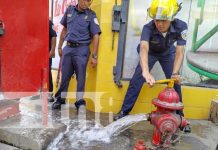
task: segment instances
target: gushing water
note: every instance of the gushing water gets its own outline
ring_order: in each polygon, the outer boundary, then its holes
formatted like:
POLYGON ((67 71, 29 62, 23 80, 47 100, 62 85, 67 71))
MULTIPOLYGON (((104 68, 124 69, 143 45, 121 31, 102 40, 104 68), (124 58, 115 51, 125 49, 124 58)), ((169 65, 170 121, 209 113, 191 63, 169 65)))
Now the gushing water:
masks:
POLYGON ((140 115, 130 115, 120 119, 114 122, 105 127, 100 126, 102 125, 96 124, 94 125, 96 126, 89 128, 85 128, 80 129, 79 134, 77 134, 77 136, 84 140, 89 141, 97 141, 110 142, 110 138, 113 136, 116 136, 121 132, 129 128, 133 125, 141 121, 146 120, 147 120, 147 115, 143 114, 138 114, 140 115), (84 133, 80 134, 81 130, 84 133))
POLYGON ((111 137, 114 136, 116 136, 123 131, 129 128, 135 124, 141 121, 146 120, 147 120, 147 115, 143 114, 139 114, 137 115, 129 115, 114 122, 113 122, 105 127, 101 127, 99 126, 95 127, 90 130, 85 131, 83 135, 81 136, 83 136, 90 141, 98 141, 109 142, 111 137))
POLYGON ((147 120, 148 116, 149 115, 143 114, 138 114, 134 115, 129 115, 114 122, 105 127, 104 126, 104 130, 106 130, 110 137, 114 135, 115 136, 119 134, 121 132, 127 129, 133 125, 141 121, 143 121, 147 120))
POLYGON ((98 123, 91 121, 86 120, 72 121, 68 127, 67 131, 62 135, 61 135, 52 143, 48 149, 55 149, 56 146, 61 147, 73 148, 77 149, 82 147, 80 146, 87 147, 94 146, 99 142, 108 143, 111 141, 112 137, 116 136, 122 132, 123 131, 129 128, 135 124, 141 121, 147 120, 148 115, 144 114, 139 114, 135 115, 129 115, 114 122, 104 127, 98 123))

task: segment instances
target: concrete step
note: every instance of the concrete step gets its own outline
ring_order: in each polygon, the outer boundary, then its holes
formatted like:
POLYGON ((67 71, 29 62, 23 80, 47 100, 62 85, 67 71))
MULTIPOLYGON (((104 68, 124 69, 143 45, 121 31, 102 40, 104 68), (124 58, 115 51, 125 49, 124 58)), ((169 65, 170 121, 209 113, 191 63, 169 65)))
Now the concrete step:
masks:
MULTIPOLYGON (((49 144, 62 132, 66 131, 66 127, 67 126, 62 123, 58 122, 52 120, 52 112, 46 115, 42 110, 42 101, 40 100, 31 100, 28 99, 24 100, 20 100, 19 103, 20 110, 21 110, 19 114, 1 121, 0 122, 0 141, 4 142, 19 148, 24 149, 39 150, 46 149, 49 144)), ((14 102, 10 101, 6 104, 1 103, 2 108, 7 107, 8 103, 12 103, 14 102)), ((51 110, 49 108, 49 107, 47 109, 51 110)), ((2 150, 1 147, 0 150, 2 150)))
POLYGON ((39 120, 37 120, 32 117, 20 115, 19 116, 15 116, 6 120, 0 122, 0 141, 2 141, 15 146, 19 148, 24 149, 39 150, 46 149, 49 144, 59 135, 59 133, 63 132, 67 129, 65 125, 60 123, 52 124, 45 126, 45 127, 37 125, 37 122, 39 122, 39 120))

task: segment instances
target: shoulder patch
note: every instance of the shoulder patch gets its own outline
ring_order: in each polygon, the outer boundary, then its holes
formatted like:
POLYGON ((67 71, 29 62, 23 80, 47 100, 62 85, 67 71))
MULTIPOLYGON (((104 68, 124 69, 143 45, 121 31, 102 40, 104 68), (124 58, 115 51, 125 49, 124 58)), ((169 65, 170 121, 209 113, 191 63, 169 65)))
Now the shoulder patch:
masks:
POLYGON ((98 25, 99 25, 98 19, 96 18, 94 18, 94 23, 98 25))
POLYGON ((181 32, 181 36, 183 40, 187 40, 187 29, 181 32))

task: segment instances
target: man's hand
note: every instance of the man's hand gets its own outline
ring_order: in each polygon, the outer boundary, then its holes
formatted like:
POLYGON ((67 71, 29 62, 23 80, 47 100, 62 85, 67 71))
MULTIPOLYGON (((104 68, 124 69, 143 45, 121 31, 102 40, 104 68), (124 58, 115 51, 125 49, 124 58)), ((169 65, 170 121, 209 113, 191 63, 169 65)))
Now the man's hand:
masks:
POLYGON ((62 48, 64 41, 64 39, 67 33, 67 28, 66 27, 62 27, 64 28, 62 29, 59 41, 58 48, 58 52, 60 57, 62 57, 62 48))
POLYGON ((55 51, 54 50, 50 50, 49 57, 50 58, 54 58, 55 56, 55 51))
POLYGON ((91 64, 93 68, 97 66, 97 59, 95 58, 91 58, 91 64))
POLYGON ((62 57, 62 48, 58 48, 59 57, 62 57))
POLYGON ((151 86, 153 86, 155 84, 155 80, 153 76, 148 72, 143 72, 142 75, 145 79, 147 83, 151 86))
POLYGON ((175 79, 176 80, 175 83, 177 84, 181 84, 182 80, 181 76, 178 74, 172 74, 171 77, 171 79, 175 79))

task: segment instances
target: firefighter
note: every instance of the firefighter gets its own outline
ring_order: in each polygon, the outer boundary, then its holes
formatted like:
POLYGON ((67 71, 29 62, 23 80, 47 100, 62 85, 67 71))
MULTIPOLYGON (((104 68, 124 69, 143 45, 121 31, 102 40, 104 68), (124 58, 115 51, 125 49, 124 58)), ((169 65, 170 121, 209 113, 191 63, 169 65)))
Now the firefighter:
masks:
POLYGON ((57 35, 54 29, 54 26, 51 20, 49 20, 49 89, 48 100, 49 102, 53 102, 54 101, 53 98, 53 83, 51 70, 52 62, 52 58, 56 57, 55 56, 55 55, 56 39, 57 35))
POLYGON ((97 54, 99 42, 99 36, 101 32, 97 18, 95 12, 88 8, 92 4, 92 0, 78 0, 78 5, 74 6, 69 6, 66 11, 60 23, 63 25, 63 29, 61 33, 60 42, 59 40, 58 51, 61 58, 62 56, 61 73, 62 75, 61 80, 60 87, 55 96, 56 102, 52 104, 52 109, 61 109, 61 104, 65 104, 66 93, 68 89, 69 83, 71 78, 74 73, 76 74, 77 85, 77 89, 76 100, 75 105, 77 109, 82 105, 85 105, 85 102, 83 98, 85 85, 87 63, 89 58, 90 52, 89 45, 93 39, 93 49, 91 61, 92 66, 95 67, 97 64, 97 54), (62 51, 62 46, 65 39, 66 44, 62 51))
MULTIPOLYGON (((181 4, 179 5, 176 0, 153 0, 149 9, 148 10, 148 14, 153 20, 151 21, 143 27, 140 43, 137 49, 139 53, 140 57, 140 61, 136 68, 133 76, 131 80, 121 109, 117 116, 114 117, 114 121, 115 120, 119 119, 129 114, 133 107, 136 101, 144 82, 146 82, 151 86, 155 84, 155 80, 153 76, 150 71, 154 65, 158 60, 165 74, 166 78, 174 78, 177 80, 177 84, 174 85, 174 88, 177 92, 180 98, 181 103, 182 102, 182 98, 180 80, 181 82, 180 73, 180 68, 183 60, 184 54, 184 47, 186 43, 187 25, 186 23, 178 19, 174 18, 181 8, 181 4)), ((185 116, 181 110, 178 114, 185 116)))

